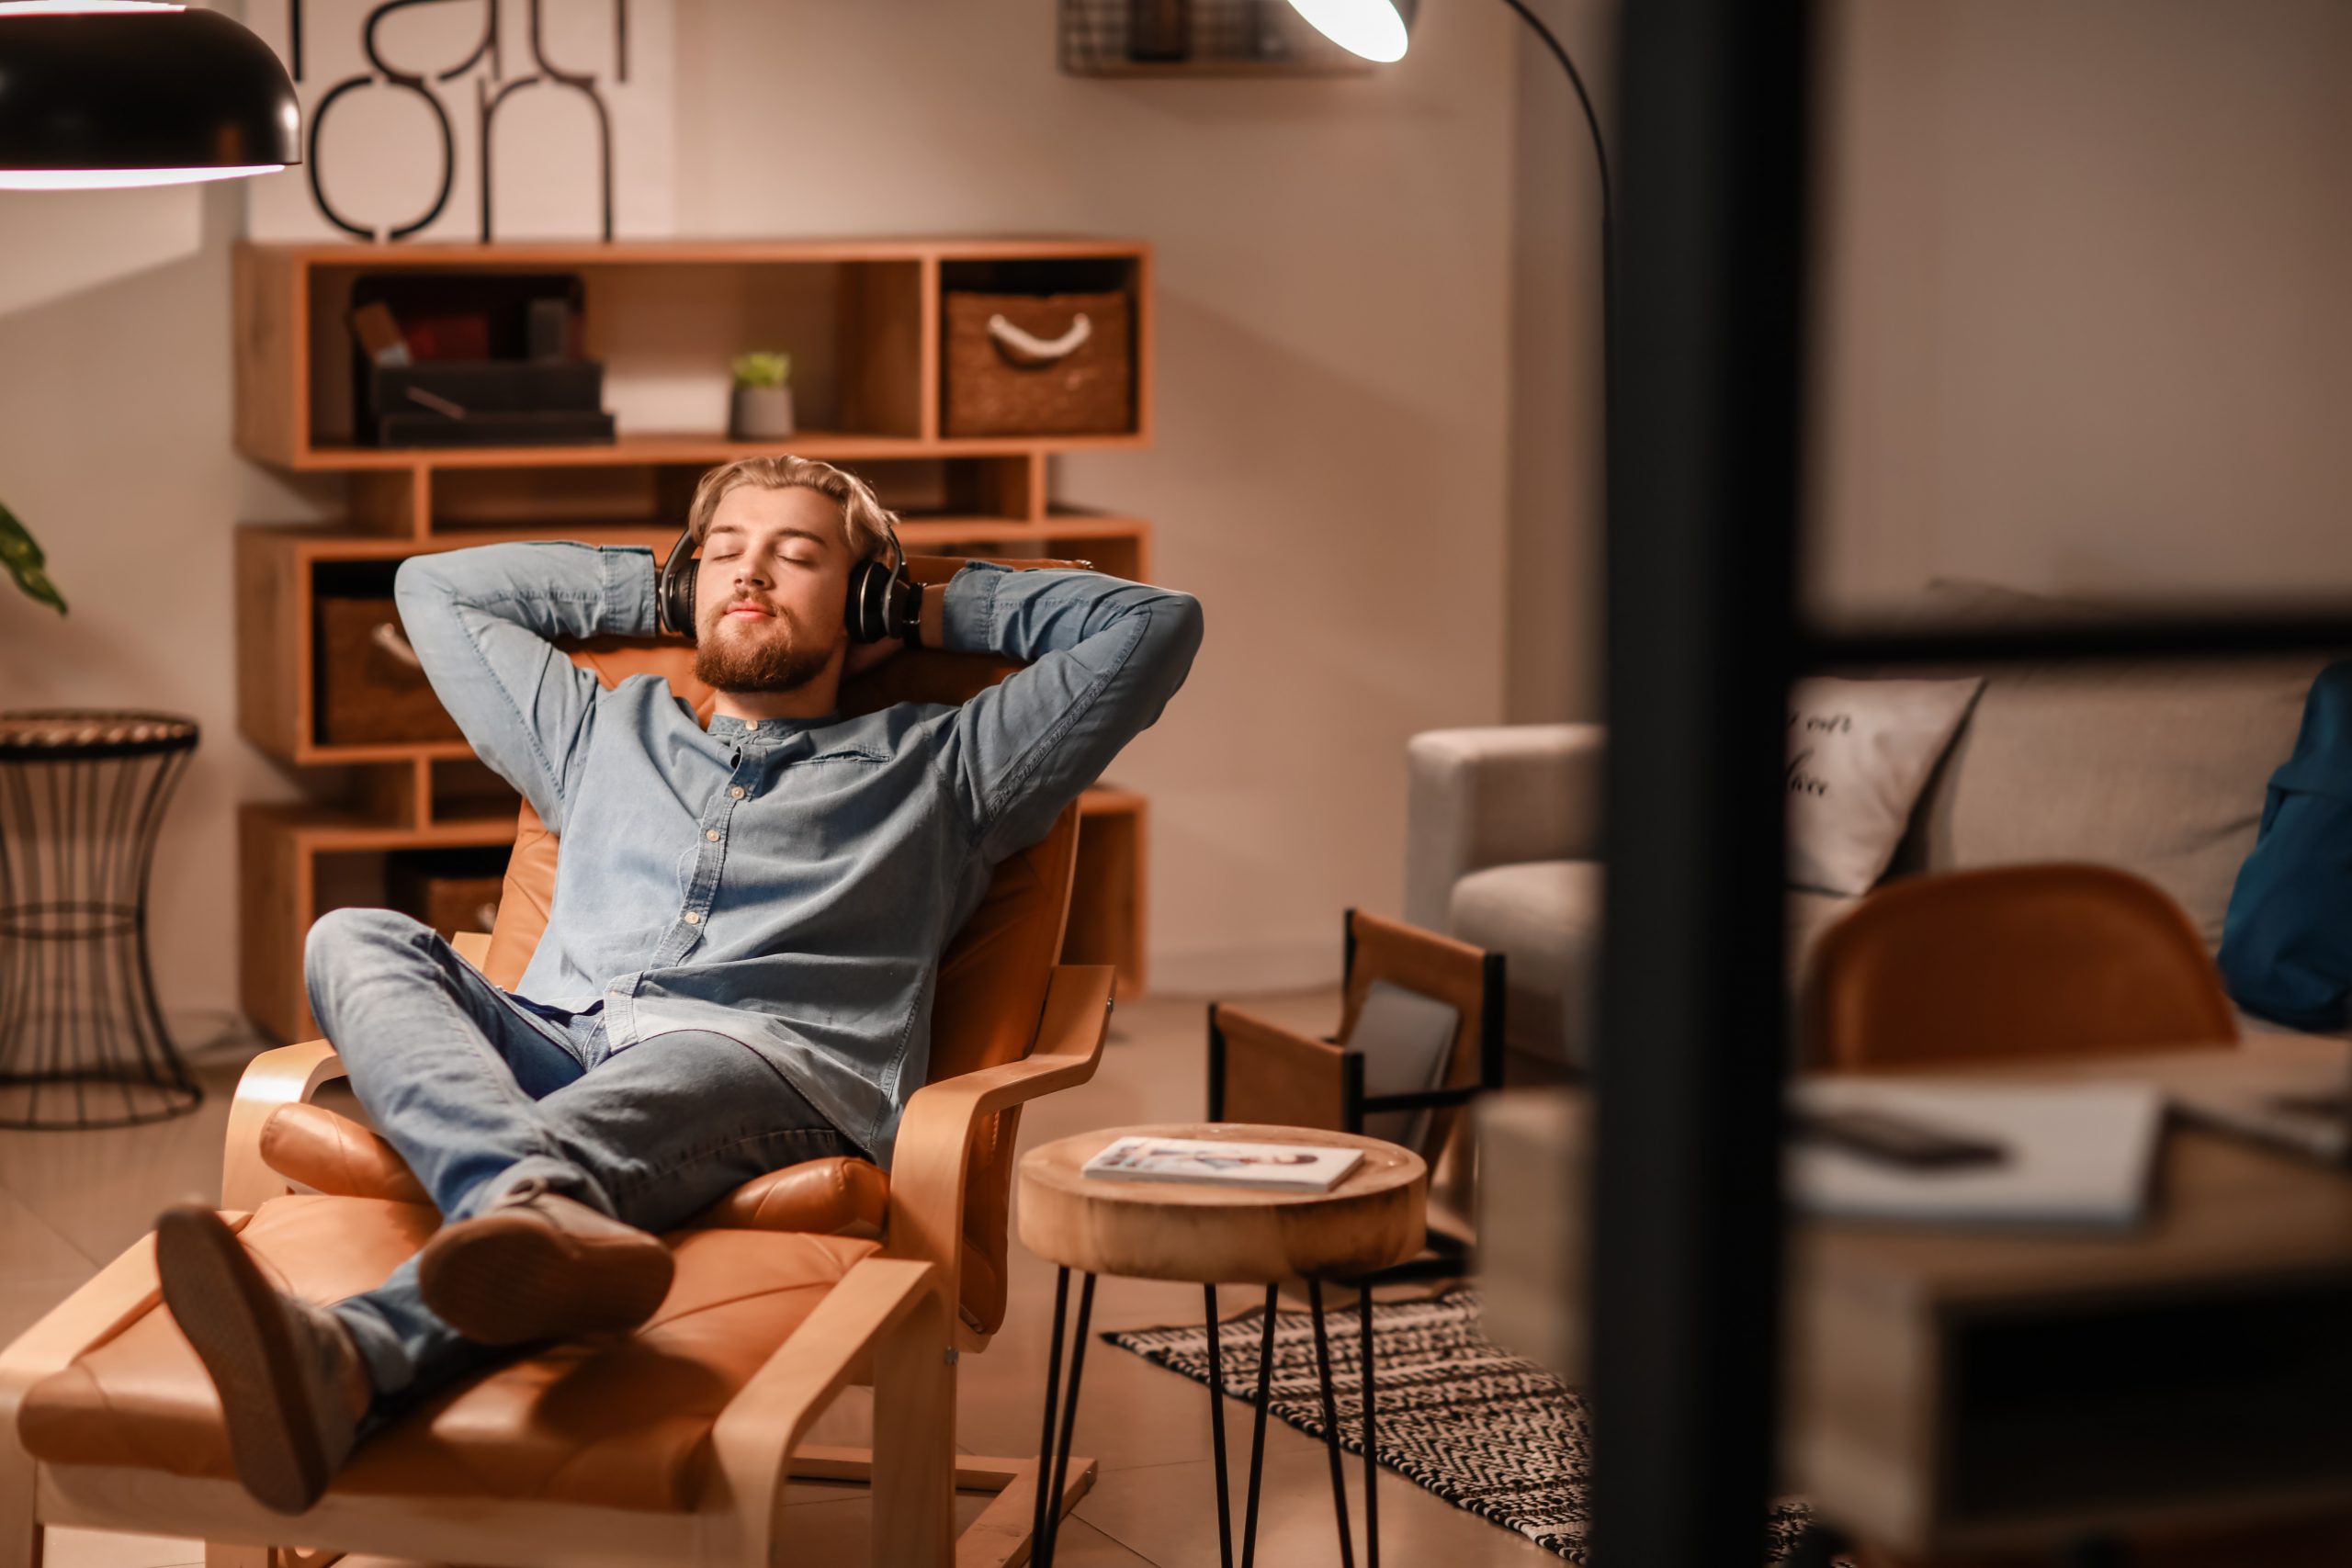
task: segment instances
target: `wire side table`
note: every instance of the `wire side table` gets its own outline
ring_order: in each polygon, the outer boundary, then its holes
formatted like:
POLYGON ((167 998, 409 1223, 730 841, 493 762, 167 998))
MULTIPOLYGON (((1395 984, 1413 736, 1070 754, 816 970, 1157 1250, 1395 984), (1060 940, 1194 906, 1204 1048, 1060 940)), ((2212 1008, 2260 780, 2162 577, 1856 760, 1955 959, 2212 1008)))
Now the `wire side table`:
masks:
POLYGON ((50 710, 0 713, 0 1128, 23 1129, 121 1127, 166 1119, 194 1110, 203 1096, 165 1029, 154 992, 147 940, 148 889, 154 848, 166 807, 197 747, 200 729, 190 718, 152 713, 50 710))

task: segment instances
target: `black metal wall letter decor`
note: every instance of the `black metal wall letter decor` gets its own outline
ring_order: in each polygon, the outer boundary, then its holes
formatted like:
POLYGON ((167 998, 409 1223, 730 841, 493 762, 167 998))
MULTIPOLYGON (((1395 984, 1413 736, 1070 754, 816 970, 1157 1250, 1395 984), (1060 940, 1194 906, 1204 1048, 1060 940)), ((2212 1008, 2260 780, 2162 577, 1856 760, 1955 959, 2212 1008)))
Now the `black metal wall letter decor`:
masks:
MULTIPOLYGON (((427 228, 442 215, 453 189, 457 164, 456 139, 449 113, 435 87, 484 68, 474 81, 481 242, 494 238, 492 170, 497 112, 507 97, 523 87, 547 85, 580 94, 597 117, 601 236, 609 243, 615 234, 612 118, 596 74, 560 67, 548 57, 544 41, 544 0, 529 0, 529 44, 533 71, 507 78, 501 30, 501 0, 383 0, 368 11, 361 28, 361 47, 372 70, 342 79, 328 89, 311 112, 305 168, 314 203, 327 222, 362 240, 402 241, 427 228), (337 105, 357 91, 379 88, 413 94, 431 110, 437 138, 439 176, 433 199, 421 216, 380 229, 357 220, 336 207, 327 194, 328 175, 321 155, 322 132, 337 105), (378 28, 386 17, 414 6, 474 5, 481 10, 482 28, 469 55, 436 73, 395 64, 379 49, 378 28)), ((289 66, 298 84, 303 79, 305 0, 288 0, 289 66)), ((609 0, 614 16, 616 83, 628 82, 628 0, 609 0)))

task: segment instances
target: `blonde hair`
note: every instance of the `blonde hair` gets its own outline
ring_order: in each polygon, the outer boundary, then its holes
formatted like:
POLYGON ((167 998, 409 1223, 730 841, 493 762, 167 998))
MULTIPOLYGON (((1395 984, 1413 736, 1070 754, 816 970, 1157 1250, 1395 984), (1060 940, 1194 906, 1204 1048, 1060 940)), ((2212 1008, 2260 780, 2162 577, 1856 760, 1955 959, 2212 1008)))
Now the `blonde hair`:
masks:
POLYGON ((688 525, 692 541, 698 546, 707 538, 717 508, 726 494, 747 484, 766 489, 807 488, 826 496, 838 503, 842 515, 845 543, 855 560, 886 557, 895 536, 896 515, 881 505, 870 486, 862 479, 831 464, 786 455, 741 458, 707 471, 699 481, 689 508, 688 525))

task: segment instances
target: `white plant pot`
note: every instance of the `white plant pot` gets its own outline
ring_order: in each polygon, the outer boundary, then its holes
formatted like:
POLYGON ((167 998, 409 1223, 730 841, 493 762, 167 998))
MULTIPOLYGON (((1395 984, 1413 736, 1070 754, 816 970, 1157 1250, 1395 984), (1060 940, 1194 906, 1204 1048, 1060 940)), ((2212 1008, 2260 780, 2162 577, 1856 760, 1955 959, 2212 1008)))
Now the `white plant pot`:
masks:
POLYGON ((731 389, 729 439, 738 442, 778 441, 789 438, 796 433, 793 396, 791 388, 759 388, 737 386, 731 389))

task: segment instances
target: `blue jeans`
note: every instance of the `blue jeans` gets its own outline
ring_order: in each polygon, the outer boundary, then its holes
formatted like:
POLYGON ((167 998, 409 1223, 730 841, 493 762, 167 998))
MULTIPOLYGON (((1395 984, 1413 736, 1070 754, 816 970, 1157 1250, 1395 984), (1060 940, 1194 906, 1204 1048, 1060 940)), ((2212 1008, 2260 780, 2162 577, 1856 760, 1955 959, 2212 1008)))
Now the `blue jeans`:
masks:
MULTIPOLYGON (((624 1222, 654 1233, 673 1227, 742 1182, 794 1162, 858 1153, 762 1055, 732 1036, 705 1030, 670 1031, 616 1052, 605 1042, 601 1008, 576 1015, 514 998, 490 983, 430 928, 390 909, 349 908, 324 915, 309 932, 304 964, 311 1009, 347 1067, 353 1090, 384 1138, 401 1154, 447 1222, 465 1219, 529 1178, 624 1222)), ((424 1303, 413 1257, 379 1287, 334 1306, 359 1348, 379 1398, 370 1420, 512 1352, 467 1341, 424 1303)))

